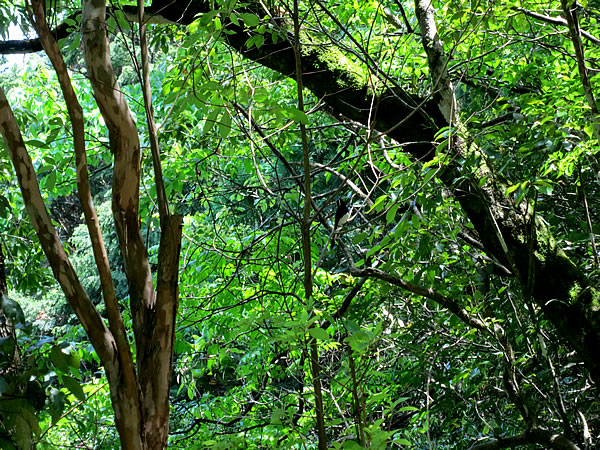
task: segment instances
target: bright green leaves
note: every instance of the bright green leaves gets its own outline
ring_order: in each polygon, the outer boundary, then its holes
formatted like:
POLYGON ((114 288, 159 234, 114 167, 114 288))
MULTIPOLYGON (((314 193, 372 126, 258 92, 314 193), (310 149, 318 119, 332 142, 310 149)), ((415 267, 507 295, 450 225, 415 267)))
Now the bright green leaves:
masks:
POLYGON ((232 120, 230 114, 226 111, 224 111, 219 122, 218 127, 218 133, 221 138, 226 138, 229 134, 231 130, 231 126, 232 120))
POLYGON ((77 379, 71 376, 66 375, 61 378, 65 386, 77 399, 82 401, 85 400, 86 396, 80 383, 77 379))
POLYGON ((388 224, 394 221, 396 216, 396 214, 400 205, 399 203, 394 203, 388 210, 385 217, 388 224))
POLYGON ((237 16, 241 19, 242 19, 245 25, 250 28, 252 27, 256 27, 258 26, 260 22, 260 18, 256 15, 251 13, 239 13, 237 16))
MULTIPOLYGON (((12 448, 12 444, 19 448, 29 448, 33 440, 41 434, 40 425, 45 428, 57 423, 63 416, 66 407, 77 401, 85 400, 86 396, 79 380, 81 379, 79 355, 72 346, 66 343, 56 343, 53 338, 30 335, 31 326, 21 327, 18 335, 20 364, 18 372, 4 371, 0 379, 0 413, 3 419, 0 423, 0 436, 11 436, 11 440, 0 441, 2 448, 12 448)), ((0 342, 0 369, 14 365, 12 349, 9 353, 0 342)), ((5 313, 15 308, 5 301, 3 307, 5 313)))
POLYGON ((344 341, 349 344, 353 351, 357 352, 360 354, 365 352, 371 344, 375 342, 375 339, 381 331, 381 327, 377 327, 373 330, 362 329, 357 323, 351 320, 345 320, 343 324, 348 334, 344 341))
POLYGON ((257 46, 255 47, 259 48, 263 45, 265 40, 264 36, 259 34, 256 34, 252 36, 246 41, 246 46, 247 48, 251 48, 253 46, 257 46))
POLYGON ((50 354, 52 362, 57 369, 65 373, 68 373, 74 370, 78 373, 80 360, 76 353, 74 353, 70 346, 62 346, 64 347, 53 346, 50 354))
POLYGON ((321 340, 329 340, 330 337, 328 333, 323 329, 319 327, 314 327, 316 328, 309 328, 308 331, 311 337, 321 340))
POLYGON ((286 107, 276 107, 272 109, 272 113, 279 118, 292 120, 296 122, 305 124, 306 125, 310 122, 306 114, 297 108, 292 106, 286 107))
POLYGON ((214 38, 218 39, 222 37, 222 34, 234 34, 241 30, 232 30, 231 25, 241 29, 245 32, 250 32, 251 35, 246 42, 246 48, 250 48, 254 46, 259 49, 265 43, 265 33, 268 31, 273 34, 275 42, 277 33, 272 30, 267 28, 268 20, 263 22, 259 16, 253 13, 247 12, 240 12, 234 9, 236 5, 236 1, 219 1, 217 7, 208 12, 199 15, 198 19, 191 24, 189 28, 192 33, 197 33, 203 29, 208 31, 214 38))

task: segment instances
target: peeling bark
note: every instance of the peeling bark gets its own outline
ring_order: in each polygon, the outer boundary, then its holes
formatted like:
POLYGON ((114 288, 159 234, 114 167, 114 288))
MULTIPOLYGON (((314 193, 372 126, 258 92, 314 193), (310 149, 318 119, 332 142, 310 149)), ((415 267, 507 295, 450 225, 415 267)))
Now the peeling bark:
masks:
MULTIPOLYGON (((128 436, 126 441, 132 444, 139 440, 141 419, 139 408, 138 388, 133 361, 118 303, 98 218, 93 203, 89 182, 85 142, 85 129, 82 108, 75 94, 67 68, 56 41, 52 36, 45 19, 44 4, 42 0, 32 0, 31 5, 32 13, 30 19, 55 70, 67 107, 73 130, 78 192, 91 242, 109 322, 110 331, 115 340, 118 364, 111 365, 102 360, 109 380, 111 396, 117 427, 121 436, 128 436)), ((131 448, 138 448, 135 444, 131 448)))
POLYGON ((91 340, 98 354, 104 360, 113 361, 115 353, 115 344, 111 335, 80 282, 68 258, 57 233, 52 223, 40 192, 32 161, 26 149, 22 136, 11 108, 2 89, 0 87, 0 132, 4 138, 18 179, 29 217, 52 268, 55 277, 59 283, 67 299, 74 310, 91 340))
POLYGON ((165 216, 163 221, 158 260, 156 308, 153 313, 153 320, 147 321, 145 332, 148 345, 144 346, 144 353, 138 353, 139 378, 144 394, 141 406, 144 422, 144 433, 147 437, 150 449, 166 447, 169 428, 169 393, 175 336, 175 323, 178 307, 178 274, 182 232, 182 216, 176 215, 165 216))
POLYGON ((85 59, 95 98, 109 131, 110 148, 114 156, 112 206, 114 219, 128 282, 137 352, 144 346, 144 327, 146 311, 154 308, 155 300, 150 267, 140 228, 138 216, 140 165, 140 146, 137 128, 127 102, 117 83, 110 59, 105 23, 106 7, 104 0, 84 0, 82 11, 82 33, 85 51, 85 59))
MULTIPOLYGON (((153 288, 152 276, 146 250, 141 233, 138 207, 140 176, 140 148, 138 132, 132 114, 118 86, 110 60, 105 23, 106 5, 104 0, 83 0, 82 29, 86 63, 95 97, 108 128, 110 144, 114 159, 113 184, 113 215, 128 282, 136 348, 137 374, 140 392, 139 409, 141 420, 141 444, 143 448, 154 449, 165 448, 168 441, 169 419, 169 392, 175 324, 178 301, 178 266, 181 241, 181 216, 169 215, 166 197, 163 192, 159 200, 161 204, 161 236, 157 285, 157 293, 153 288)), ((150 126, 154 143, 155 175, 157 185, 162 187, 162 174, 160 168, 157 137, 154 128, 150 126)), ((150 94, 147 88, 145 92, 146 111, 150 125, 154 124, 150 94)), ((149 79, 146 75, 145 83, 148 88, 149 79)))
MULTIPOLYGON (((138 208, 140 173, 140 150, 138 133, 132 114, 116 82, 110 61, 105 28, 105 1, 87 0, 83 2, 82 30, 87 66, 95 97, 108 129, 111 150, 114 156, 113 213, 129 286, 137 359, 136 372, 114 289, 107 257, 90 192, 86 157, 83 115, 57 44, 49 30, 44 17, 44 3, 40 0, 33 0, 30 9, 32 22, 55 69, 67 106, 73 129, 78 188, 101 281, 110 327, 106 326, 81 285, 66 255, 43 202, 32 163, 17 124, 3 92, 0 89, 0 130, 6 141, 30 218, 56 278, 94 346, 107 374, 116 423, 123 449, 158 449, 167 447, 169 426, 169 394, 178 300, 178 275, 182 217, 168 213, 165 196, 162 200, 161 229, 157 289, 155 294, 147 253, 141 236, 138 208)), ((147 99, 148 120, 152 121, 151 102, 147 99)), ((162 184, 162 175, 160 169, 156 173, 157 183, 162 184)))

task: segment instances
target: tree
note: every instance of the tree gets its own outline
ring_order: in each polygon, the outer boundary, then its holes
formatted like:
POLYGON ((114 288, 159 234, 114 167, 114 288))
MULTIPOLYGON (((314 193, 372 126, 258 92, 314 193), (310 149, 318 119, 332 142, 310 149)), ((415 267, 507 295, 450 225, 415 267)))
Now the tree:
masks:
MULTIPOLYGON (((203 26, 246 58, 297 80, 299 107, 285 112, 304 125, 303 86, 335 116, 347 119, 367 131, 362 137, 367 150, 375 139, 391 139, 425 171, 421 189, 439 180, 470 222, 457 237, 480 253, 482 283, 473 302, 461 299, 457 291, 440 292, 439 273, 431 270, 428 286, 398 275, 401 244, 391 242, 393 237, 402 235, 402 227, 384 228, 367 251, 357 254, 365 260, 360 267, 353 263, 357 250, 343 244, 349 274, 364 282, 373 278, 436 302, 474 330, 479 330, 503 351, 504 390, 525 421, 523 434, 482 444, 495 448, 516 443, 538 443, 559 448, 575 448, 573 436, 552 432, 540 419, 526 396, 513 349, 515 344, 498 315, 503 309, 487 302, 490 275, 519 280, 521 307, 536 316, 538 310, 552 323, 557 336, 576 352, 597 384, 600 372, 595 350, 600 343, 593 222, 584 180, 596 178, 597 112, 584 52, 595 54, 595 48, 584 48, 580 37, 598 43, 584 25, 594 25, 593 12, 583 7, 584 27, 566 1, 560 4, 567 20, 512 5, 497 7, 468 6, 458 2, 435 10, 433 3, 418 0, 413 7, 396 3, 396 12, 370 3, 359 16, 366 22, 355 24, 340 8, 318 1, 301 13, 297 6, 266 9, 260 1, 241 6, 228 3, 214 9, 205 1, 153 2, 150 8, 123 6, 127 16, 203 26), (577 261, 560 246, 568 241, 544 215, 554 216, 565 180, 578 180, 590 243, 589 255, 577 261), (569 49, 572 44, 576 55, 565 63, 566 68, 578 66, 580 78, 560 85, 575 103, 562 102, 563 115, 555 117, 536 107, 552 82, 536 69, 536 51, 552 51, 556 46, 569 49), (370 47, 371 30, 383 28, 384 19, 399 29, 394 37, 407 39, 406 70, 396 60, 380 58, 370 47), (486 41, 496 33, 517 50, 511 55, 530 55, 535 60, 524 67, 498 64, 502 49, 486 41), (570 39, 538 45, 533 36, 550 25, 569 32, 570 39), (568 89, 576 91, 582 86, 591 115, 576 112, 579 101, 568 89), (505 33, 494 19, 505 15, 510 18, 511 30, 505 33), (546 131, 554 136, 552 145, 536 153, 546 131), (298 17, 311 17, 313 27, 299 28, 298 17), (531 158, 536 165, 529 173, 520 166, 531 158), (557 156, 560 149, 571 149, 571 156, 557 156), (524 130, 527 116, 531 116, 532 130, 524 130), (441 32, 436 19, 440 18, 448 28, 441 32), (510 132, 501 128, 507 120, 514 127, 510 132)), ((124 446, 158 448, 166 444, 168 425, 168 392, 177 299, 177 269, 180 217, 170 215, 163 184, 149 91, 147 64, 143 64, 145 105, 153 157, 162 231, 156 299, 138 220, 139 144, 137 129, 114 80, 105 39, 105 8, 85 1, 81 19, 89 79, 108 128, 114 160, 113 213, 128 279, 136 348, 137 374, 134 368, 105 261, 93 211, 86 211, 86 220, 95 239, 98 270, 106 275, 103 284, 109 320, 108 330, 76 280, 46 215, 25 148, 5 98, 1 98, 3 132, 17 171, 28 211, 56 275, 105 366, 118 426, 124 446)), ((310 355, 320 447, 326 448, 317 342, 334 320, 314 321, 318 310, 311 302, 313 278, 322 259, 314 258, 311 237, 314 222, 327 226, 324 209, 311 199, 311 169, 322 169, 311 159, 306 131, 300 129, 304 174, 300 175, 276 146, 268 146, 298 185, 303 201, 302 230, 303 268, 310 355)), ((40 5, 36 3, 36 23, 41 42, 58 72, 73 124, 82 205, 90 205, 86 187, 82 120, 57 48, 45 26, 40 5)), ((401 204, 387 193, 373 200, 339 171, 333 172, 375 211, 382 212, 391 224, 401 204)), ((331 319, 343 317, 357 293, 352 290, 331 319)), ((391 159, 382 176, 395 177, 402 166, 391 159)), ((365 418, 355 417, 360 443, 364 443, 365 418)), ((139 31, 142 60, 147 56, 143 25, 139 31)), ((430 245, 422 238, 417 253, 430 255, 430 245)), ((219 125, 228 127, 232 113, 222 113, 219 125)), ((407 214, 414 210, 415 222, 421 221, 418 204, 413 203, 407 214)), ((247 116, 244 106, 232 101, 228 106, 247 116)), ((251 126, 267 142, 260 124, 251 121, 251 126)), ((353 177, 358 165, 341 166, 353 177)), ((354 392, 355 410, 359 411, 360 395, 354 392)), ((391 46, 386 35, 378 44, 391 46)), ((36 50, 36 42, 28 42, 28 49, 36 50)))
MULTIPOLYGON (((113 210, 129 285, 130 302, 135 322, 137 375, 118 304, 104 246, 90 192, 85 146, 85 131, 82 110, 72 86, 64 60, 46 22, 43 2, 31 2, 32 22, 57 73, 71 120, 78 173, 78 191, 88 227, 103 291, 109 323, 107 327, 82 286, 68 259, 42 199, 32 162, 13 114, 4 93, 0 91, 1 129, 16 171, 29 215, 57 280, 94 346, 104 366, 109 382, 116 423, 124 448, 162 448, 166 446, 168 435, 169 404, 168 397, 177 302, 177 280, 181 217, 169 214, 165 196, 161 196, 161 254, 155 293, 146 250, 141 235, 138 215, 140 162, 138 133, 128 107, 116 84, 109 57, 105 29, 106 6, 89 1, 83 4, 82 19, 89 74, 93 83, 95 96, 108 126, 114 161, 113 188, 113 210)), ((155 147, 157 185, 162 186, 158 149, 155 147)), ((151 99, 147 96, 147 116, 151 131, 153 126, 151 99)), ((147 59, 145 84, 149 83, 147 59)), ((140 36, 145 43, 144 27, 140 36)))

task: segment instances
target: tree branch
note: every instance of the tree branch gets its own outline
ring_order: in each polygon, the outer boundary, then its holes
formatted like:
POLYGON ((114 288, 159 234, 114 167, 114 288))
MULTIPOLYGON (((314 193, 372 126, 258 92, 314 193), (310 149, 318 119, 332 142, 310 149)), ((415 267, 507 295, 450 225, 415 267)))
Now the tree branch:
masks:
POLYGON ((530 444, 538 444, 548 446, 548 448, 563 450, 579 450, 579 447, 563 435, 541 427, 537 427, 522 434, 510 437, 493 439, 486 442, 477 443, 468 448, 471 450, 498 450, 530 444))
POLYGON ((26 208, 43 250, 50 264, 55 278, 59 283, 67 300, 78 317, 102 361, 110 361, 114 359, 116 346, 112 335, 81 284, 69 260, 47 210, 42 197, 37 180, 33 163, 26 149, 24 141, 12 110, 2 89, 0 87, 0 132, 3 136, 17 176, 26 208))
POLYGON ((466 310, 458 305, 453 299, 449 298, 430 288, 426 288, 407 281, 394 275, 386 273, 378 269, 372 268, 366 268, 364 269, 355 269, 351 270, 351 274, 356 277, 369 277, 379 279, 388 283, 402 288, 414 294, 433 300, 441 306, 447 309, 461 319, 466 324, 474 328, 493 334, 489 327, 485 323, 469 314, 466 310))
POLYGON ((95 98, 109 131, 109 140, 114 159, 113 176, 112 205, 114 219, 128 282, 136 343, 138 353, 146 340, 143 338, 147 312, 154 307, 155 298, 150 267, 141 233, 138 215, 140 166, 140 147, 136 124, 124 96, 117 83, 111 63, 106 32, 106 7, 104 2, 96 2, 92 0, 84 0, 82 11, 82 34, 85 51, 85 59, 95 98))
MULTIPOLYGON (((549 23, 562 26, 568 26, 568 21, 560 17, 553 17, 534 12, 521 7, 512 7, 513 10, 521 12, 526 15, 533 18, 549 23)), ((589 33, 583 30, 582 29, 581 34, 589 40, 598 45, 600 45, 600 39, 589 33)))
POLYGON ((90 189, 85 141, 85 127, 83 117, 83 110, 74 91, 67 68, 57 43, 49 29, 46 21, 43 0, 32 0, 30 20, 39 37, 39 39, 55 70, 64 97, 72 127, 73 135, 73 142, 76 164, 78 195, 82 206, 102 289, 111 331, 115 337, 121 358, 121 363, 133 367, 129 344, 120 312, 106 250, 90 189))

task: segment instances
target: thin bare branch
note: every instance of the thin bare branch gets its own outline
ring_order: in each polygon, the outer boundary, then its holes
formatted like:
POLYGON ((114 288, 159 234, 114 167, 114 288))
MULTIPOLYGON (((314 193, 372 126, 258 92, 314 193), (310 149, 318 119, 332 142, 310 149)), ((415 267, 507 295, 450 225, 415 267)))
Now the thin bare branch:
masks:
MULTIPOLYGON (((521 12, 526 15, 533 18, 549 23, 562 26, 568 26, 568 21, 560 17, 553 17, 534 12, 521 7, 513 7, 513 10, 521 12)), ((589 33, 583 30, 582 29, 581 34, 589 40, 598 45, 600 45, 600 39, 589 33)))

